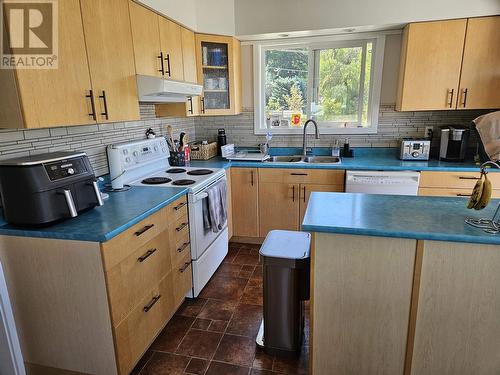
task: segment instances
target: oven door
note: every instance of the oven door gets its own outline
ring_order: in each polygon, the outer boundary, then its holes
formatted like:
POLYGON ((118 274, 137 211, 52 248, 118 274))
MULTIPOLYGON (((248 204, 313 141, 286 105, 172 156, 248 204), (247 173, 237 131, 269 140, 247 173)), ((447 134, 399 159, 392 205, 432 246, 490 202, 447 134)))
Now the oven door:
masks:
POLYGON ((190 236, 192 260, 197 260, 222 233, 227 226, 227 221, 224 223, 223 228, 216 233, 211 228, 206 229, 204 225, 203 216, 203 208, 204 200, 208 199, 208 195, 205 191, 222 180, 226 180, 225 175, 224 177, 215 181, 204 189, 196 194, 188 194, 189 204, 190 236))

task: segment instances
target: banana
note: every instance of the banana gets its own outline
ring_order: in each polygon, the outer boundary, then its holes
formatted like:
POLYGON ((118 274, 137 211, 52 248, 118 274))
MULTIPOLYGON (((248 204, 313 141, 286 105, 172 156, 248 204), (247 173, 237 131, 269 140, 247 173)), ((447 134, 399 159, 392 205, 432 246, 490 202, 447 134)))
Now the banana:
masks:
POLYGON ((483 188, 480 199, 474 207, 475 210, 481 210, 485 208, 489 203, 491 199, 492 191, 492 186, 491 179, 490 181, 485 173, 484 177, 483 188))
POLYGON ((468 202, 467 208, 470 209, 474 208, 478 203, 481 198, 483 190, 484 185, 484 181, 483 180, 484 175, 485 174, 481 173, 480 179, 477 181, 474 187, 470 198, 468 202))

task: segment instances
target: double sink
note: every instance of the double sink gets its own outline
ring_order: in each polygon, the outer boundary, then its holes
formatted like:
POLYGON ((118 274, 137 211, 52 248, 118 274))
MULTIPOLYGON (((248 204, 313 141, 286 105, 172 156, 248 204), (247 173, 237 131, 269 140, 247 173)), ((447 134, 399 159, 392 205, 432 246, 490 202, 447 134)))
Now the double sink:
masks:
POLYGON ((341 164, 341 158, 332 156, 308 156, 294 155, 292 156, 273 156, 266 162, 277 163, 297 163, 318 164, 341 164))

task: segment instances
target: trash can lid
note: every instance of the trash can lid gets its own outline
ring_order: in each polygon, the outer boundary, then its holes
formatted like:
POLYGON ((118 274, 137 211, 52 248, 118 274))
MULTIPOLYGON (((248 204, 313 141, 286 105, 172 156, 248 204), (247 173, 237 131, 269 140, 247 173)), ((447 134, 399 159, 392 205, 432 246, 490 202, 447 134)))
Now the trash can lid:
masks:
POLYGON ((274 230, 269 232, 263 244, 260 249, 260 256, 289 259, 302 259, 309 258, 310 254, 310 247, 311 237, 310 233, 296 231, 274 230))

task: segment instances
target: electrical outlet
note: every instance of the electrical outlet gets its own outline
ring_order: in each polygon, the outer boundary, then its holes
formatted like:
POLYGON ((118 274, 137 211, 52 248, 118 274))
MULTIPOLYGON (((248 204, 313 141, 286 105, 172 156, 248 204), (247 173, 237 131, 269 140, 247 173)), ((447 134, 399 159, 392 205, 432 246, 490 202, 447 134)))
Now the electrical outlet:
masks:
POLYGON ((424 137, 427 138, 432 138, 434 130, 434 127, 432 126, 425 126, 424 137))

